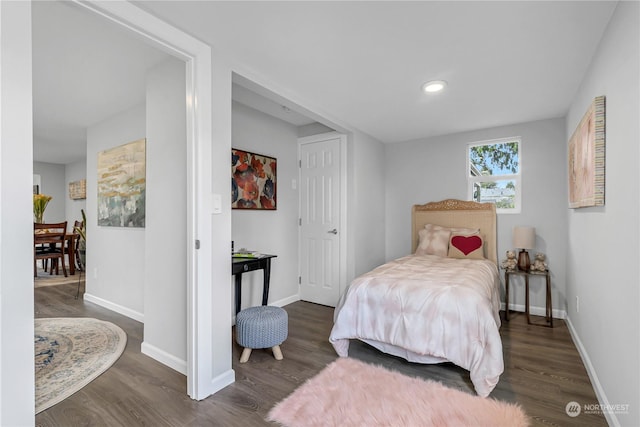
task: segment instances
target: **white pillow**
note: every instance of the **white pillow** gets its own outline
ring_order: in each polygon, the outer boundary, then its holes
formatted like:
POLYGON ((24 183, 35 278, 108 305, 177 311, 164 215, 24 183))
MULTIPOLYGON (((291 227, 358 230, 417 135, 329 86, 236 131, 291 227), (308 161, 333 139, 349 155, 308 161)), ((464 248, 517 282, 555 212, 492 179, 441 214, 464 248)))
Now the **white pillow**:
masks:
POLYGON ((436 228, 432 227, 428 228, 426 227, 419 231, 419 243, 415 253, 417 255, 438 255, 436 256, 446 257, 448 253, 449 240, 451 233, 448 229, 444 229, 441 227, 436 228))

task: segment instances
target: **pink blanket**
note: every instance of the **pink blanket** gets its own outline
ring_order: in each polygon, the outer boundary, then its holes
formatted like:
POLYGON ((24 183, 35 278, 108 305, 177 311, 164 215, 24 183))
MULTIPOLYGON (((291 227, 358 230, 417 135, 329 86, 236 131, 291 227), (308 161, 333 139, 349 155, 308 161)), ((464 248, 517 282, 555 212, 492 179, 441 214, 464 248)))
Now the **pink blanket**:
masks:
POLYGON ((410 255, 387 263, 355 279, 341 298, 334 315, 334 325, 329 339, 340 357, 348 356, 349 339, 358 339, 368 342, 385 351, 404 357, 409 360, 426 363, 449 361, 470 371, 471 379, 478 395, 486 398, 496 385, 503 370, 502 342, 499 333, 500 322, 499 279, 496 265, 488 260, 473 260, 446 258, 430 255, 410 255))

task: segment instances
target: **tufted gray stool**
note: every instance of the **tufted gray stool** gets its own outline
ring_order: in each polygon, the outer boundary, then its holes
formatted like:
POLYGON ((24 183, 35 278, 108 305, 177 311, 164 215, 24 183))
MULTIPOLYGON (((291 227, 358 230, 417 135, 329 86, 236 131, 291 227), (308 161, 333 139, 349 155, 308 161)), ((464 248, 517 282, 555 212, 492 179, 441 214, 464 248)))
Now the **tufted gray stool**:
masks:
POLYGON ((287 312, 282 308, 271 306, 257 306, 245 309, 239 312, 236 317, 236 340, 238 344, 244 348, 240 359, 240 363, 248 362, 252 349, 272 348, 273 354, 276 360, 283 360, 280 344, 288 337, 288 319, 287 312))

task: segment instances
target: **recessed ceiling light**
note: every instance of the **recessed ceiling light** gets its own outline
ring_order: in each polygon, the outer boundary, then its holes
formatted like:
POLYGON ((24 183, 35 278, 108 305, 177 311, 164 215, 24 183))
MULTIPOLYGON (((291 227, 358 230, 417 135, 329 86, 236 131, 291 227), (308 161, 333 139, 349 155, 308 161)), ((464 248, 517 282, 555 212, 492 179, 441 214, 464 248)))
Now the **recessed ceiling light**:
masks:
POLYGON ((442 80, 434 80, 427 82, 422 86, 422 90, 427 93, 433 93, 441 91, 447 86, 447 82, 442 80))

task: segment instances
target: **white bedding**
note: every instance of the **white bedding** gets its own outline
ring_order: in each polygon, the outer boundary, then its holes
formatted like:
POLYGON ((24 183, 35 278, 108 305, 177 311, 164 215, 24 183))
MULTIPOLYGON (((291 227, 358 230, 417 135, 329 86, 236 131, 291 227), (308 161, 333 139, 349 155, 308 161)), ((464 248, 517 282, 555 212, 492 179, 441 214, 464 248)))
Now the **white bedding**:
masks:
POLYGON ((496 385, 503 370, 502 342, 499 333, 500 322, 499 311, 499 276, 495 263, 487 260, 456 259, 429 255, 410 255, 387 263, 355 279, 342 296, 335 311, 330 340, 339 356, 348 357, 349 339, 359 339, 369 343, 386 352, 422 363, 433 363, 449 361, 470 371, 470 376, 478 395, 486 398, 496 385))

